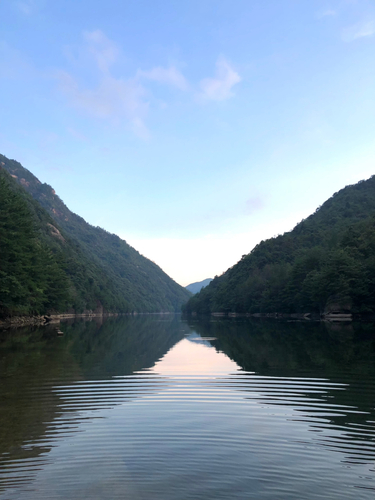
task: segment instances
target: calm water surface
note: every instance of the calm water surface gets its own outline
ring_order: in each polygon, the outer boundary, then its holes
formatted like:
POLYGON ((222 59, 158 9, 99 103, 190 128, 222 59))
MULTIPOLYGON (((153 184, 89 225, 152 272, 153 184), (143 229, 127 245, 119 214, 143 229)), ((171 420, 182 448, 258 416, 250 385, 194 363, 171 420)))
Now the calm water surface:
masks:
POLYGON ((224 319, 201 322, 184 322, 173 316, 144 316, 61 324, 64 337, 58 337, 52 327, 26 329, 0 334, 0 499, 180 500, 255 499, 375 499, 375 329, 373 325, 339 325, 224 319))

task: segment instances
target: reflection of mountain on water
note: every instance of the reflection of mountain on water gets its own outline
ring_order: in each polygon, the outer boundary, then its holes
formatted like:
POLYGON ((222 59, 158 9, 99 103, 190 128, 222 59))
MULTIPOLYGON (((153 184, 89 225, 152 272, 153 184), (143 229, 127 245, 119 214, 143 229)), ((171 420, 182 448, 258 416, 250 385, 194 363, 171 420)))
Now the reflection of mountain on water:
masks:
POLYGON ((0 483, 8 500, 48 500, 52 498, 91 499, 122 498, 164 500, 182 500, 186 498, 230 498, 232 490, 238 492, 237 498, 249 498, 249 485, 258 493, 250 498, 275 498, 275 486, 282 480, 286 499, 310 498, 303 493, 320 489, 314 498, 366 498, 356 492, 346 497, 344 483, 360 488, 373 489, 372 469, 375 456, 373 422, 374 418, 372 394, 374 385, 373 334, 353 325, 340 331, 320 325, 222 320, 206 324, 184 324, 174 317, 143 316, 61 325, 65 335, 59 339, 53 330, 41 329, 0 340, 1 376, 7 383, 1 385, 0 396, 5 404, 0 428, 8 427, 2 439, 0 483), (268 487, 268 496, 261 496, 268 487))
POLYGON ((67 325, 62 327, 67 336, 64 340, 68 342, 70 351, 79 365, 85 379, 104 379, 119 375, 128 375, 136 371, 152 367, 170 348, 184 336, 184 325, 180 324, 179 316, 171 315, 144 315, 135 317, 109 318, 99 327, 93 322, 88 322, 75 323, 71 326, 67 325))
POLYGON ((253 394, 260 403, 282 406, 289 405, 301 413, 301 419, 310 422, 310 429, 324 433, 318 438, 323 445, 346 454, 349 461, 362 459, 371 461, 375 460, 374 431, 375 411, 374 407, 375 395, 375 327, 371 324, 337 324, 297 322, 291 323, 270 320, 261 321, 242 319, 220 319, 203 323, 191 321, 188 326, 203 336, 217 338, 209 342, 220 352, 223 352, 245 370, 256 375, 245 377, 239 372, 238 377, 242 385, 247 378, 248 391, 253 394))
MULTIPOLYGON (((82 321, 60 324, 65 336, 57 337, 55 327, 26 328, 2 333, 0 339, 0 464, 5 465, 16 460, 40 458, 36 467, 42 466, 54 438, 59 437, 63 420, 71 422, 66 429, 67 434, 75 431, 78 405, 74 405, 74 413, 69 418, 71 398, 75 387, 84 386, 83 379, 110 379, 114 376, 128 375, 136 371, 149 368, 184 336, 184 326, 175 315, 159 316, 146 316, 111 318, 105 321, 82 321)), ((87 389, 81 405, 81 410, 101 408, 104 401, 112 406, 118 403, 115 393, 109 388, 112 398, 108 398, 99 391, 87 389)), ((137 392, 122 388, 119 382, 115 388, 121 400, 141 396, 137 392)), ((156 390, 153 386, 148 386, 144 392, 156 390)), ((2 478, 0 474, 0 489, 2 485, 2 478)), ((23 480, 27 479, 24 473, 23 480)))
POLYGON ((371 324, 333 324, 317 322, 287 322, 268 320, 251 320, 244 319, 217 319, 205 322, 189 322, 190 327, 204 337, 216 337, 217 341, 210 341, 217 349, 223 351, 246 371, 255 371, 265 375, 275 374, 284 376, 300 374, 302 376, 330 376, 347 374, 375 376, 375 327, 371 324))

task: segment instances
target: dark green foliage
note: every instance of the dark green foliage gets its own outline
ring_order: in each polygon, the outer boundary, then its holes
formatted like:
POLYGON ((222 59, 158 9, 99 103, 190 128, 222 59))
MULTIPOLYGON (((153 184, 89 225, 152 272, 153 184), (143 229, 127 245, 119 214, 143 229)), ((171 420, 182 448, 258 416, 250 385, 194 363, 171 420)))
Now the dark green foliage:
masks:
POLYGON ((375 280, 375 176, 367 180, 346 188, 337 193, 319 208, 315 213, 300 223, 290 232, 260 243, 247 255, 221 276, 214 279, 209 286, 190 299, 185 308, 186 313, 196 312, 200 314, 214 312, 261 313, 279 312, 284 313, 322 312, 327 309, 358 313, 375 312, 374 290, 375 280))
MULTIPOLYGON (((31 308, 31 295, 25 295, 22 273, 14 272, 12 282, 8 280, 6 289, 4 280, 4 294, 13 299, 18 296, 18 313, 30 314, 31 310, 39 312, 54 309, 60 311, 73 310, 79 313, 103 307, 105 311, 125 313, 140 312, 180 311, 181 305, 190 297, 189 293, 170 278, 155 264, 141 255, 124 241, 100 228, 91 226, 67 208, 49 185, 40 183, 37 178, 17 162, 0 155, 1 176, 7 179, 9 189, 16 194, 23 203, 24 210, 28 211, 29 222, 25 222, 34 232, 32 238, 34 247, 38 241, 41 263, 46 282, 41 296, 38 287, 34 290, 32 298, 37 304, 31 308), (63 287, 60 283, 61 279, 66 283, 63 287)), ((27 269, 26 263, 18 261, 18 268, 27 269)), ((25 248, 23 252, 31 259, 32 252, 25 248)))
POLYGON ((51 251, 38 236, 37 229, 31 211, 21 194, 12 191, 10 180, 2 173, 0 179, 0 316, 7 316, 15 314, 40 314, 47 310, 65 308, 68 295, 68 279, 54 257, 51 251))

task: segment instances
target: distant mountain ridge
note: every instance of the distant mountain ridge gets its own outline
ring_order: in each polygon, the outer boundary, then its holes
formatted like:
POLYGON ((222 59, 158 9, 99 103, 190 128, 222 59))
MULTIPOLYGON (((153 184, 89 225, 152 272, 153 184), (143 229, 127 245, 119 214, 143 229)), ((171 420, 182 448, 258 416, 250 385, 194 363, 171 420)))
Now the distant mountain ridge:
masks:
POLYGON ((143 256, 123 240, 99 227, 93 227, 82 218, 69 210, 50 185, 42 183, 18 162, 0 155, 0 166, 8 172, 7 182, 12 190, 25 199, 33 215, 39 236, 58 258, 70 282, 71 299, 68 306, 79 311, 101 307, 108 311, 117 312, 165 312, 180 311, 181 306, 190 296, 189 292, 175 282, 154 263, 143 256), (25 191, 35 199, 34 204, 27 196, 25 191), (18 183, 18 192, 11 184, 18 183))
POLYGON ((259 243, 249 254, 243 256, 240 261, 191 298, 184 309, 188 313, 198 313, 205 314, 214 312, 262 314, 277 313, 375 313, 375 175, 369 179, 345 188, 336 193, 306 219, 300 222, 292 231, 259 243))
POLYGON ((209 278, 199 282, 195 282, 188 285, 185 288, 192 293, 195 294, 201 291, 202 288, 207 286, 212 280, 212 278, 209 278))

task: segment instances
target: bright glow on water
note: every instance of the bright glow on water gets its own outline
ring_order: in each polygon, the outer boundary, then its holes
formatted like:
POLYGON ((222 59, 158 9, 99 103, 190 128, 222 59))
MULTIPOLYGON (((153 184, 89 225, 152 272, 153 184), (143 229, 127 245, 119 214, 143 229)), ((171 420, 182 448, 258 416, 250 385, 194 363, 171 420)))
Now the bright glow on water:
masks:
POLYGON ((141 317, 107 321, 103 325, 83 322, 62 326, 65 336, 57 339, 51 330, 26 331, 4 336, 1 344, 1 426, 0 499, 78 499, 185 500, 192 499, 374 499, 375 473, 374 349, 375 333, 350 330, 336 331, 325 325, 264 324, 224 320, 206 325, 182 323, 178 318, 141 317))

